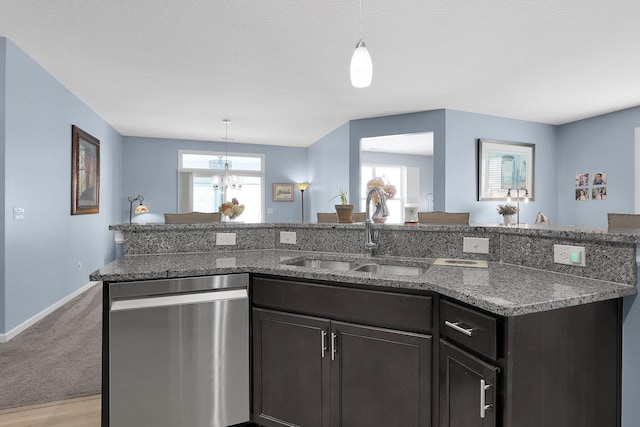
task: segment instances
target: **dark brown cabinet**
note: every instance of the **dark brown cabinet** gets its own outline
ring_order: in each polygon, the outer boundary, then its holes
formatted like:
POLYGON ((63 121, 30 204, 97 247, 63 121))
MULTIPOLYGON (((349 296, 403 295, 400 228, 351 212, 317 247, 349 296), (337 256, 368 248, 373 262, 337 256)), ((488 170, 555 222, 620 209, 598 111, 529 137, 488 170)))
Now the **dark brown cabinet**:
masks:
POLYGON ((440 300, 439 387, 439 427, 503 426, 508 427, 596 427, 620 425, 620 411, 621 309, 619 300, 610 300, 524 315, 502 318, 449 300, 440 300))
POLYGON ((286 426, 325 427, 330 425, 329 408, 330 356, 327 350, 327 334, 331 324, 328 320, 258 309, 253 309, 253 352, 254 422, 267 426, 286 426))
MULTIPOLYGON (((369 307, 365 310, 352 306, 361 294, 364 299, 386 301, 390 310, 397 304, 404 309, 401 316, 431 316, 431 297, 416 296, 361 290, 354 294, 347 288, 339 307, 323 308, 326 301, 316 300, 317 307, 308 309, 311 315, 281 311, 283 309, 297 310, 278 296, 290 282, 259 280, 256 288, 254 280, 255 302, 272 308, 253 308, 253 422, 266 427, 286 426, 323 427, 369 427, 373 425, 431 427, 432 377, 432 338, 430 334, 395 330, 376 326, 376 322, 388 323, 389 311, 378 315, 369 307), (348 317, 356 317, 366 321, 369 317, 368 325, 342 321, 348 317), (334 316, 330 319, 316 316, 330 310, 334 316)), ((306 289, 310 294, 325 292, 322 286, 297 282, 296 292, 306 289)))
POLYGON ((510 317, 502 317, 436 294, 411 294, 329 283, 317 283, 266 276, 254 276, 252 289, 253 323, 253 422, 266 427, 292 426, 311 427, 409 426, 428 427, 620 427, 621 360, 621 300, 609 300, 510 317))
POLYGON ((446 341, 441 339, 440 346, 440 398, 441 402, 440 427, 496 427, 496 395, 498 372, 498 368, 485 362, 474 356, 457 348, 446 341))

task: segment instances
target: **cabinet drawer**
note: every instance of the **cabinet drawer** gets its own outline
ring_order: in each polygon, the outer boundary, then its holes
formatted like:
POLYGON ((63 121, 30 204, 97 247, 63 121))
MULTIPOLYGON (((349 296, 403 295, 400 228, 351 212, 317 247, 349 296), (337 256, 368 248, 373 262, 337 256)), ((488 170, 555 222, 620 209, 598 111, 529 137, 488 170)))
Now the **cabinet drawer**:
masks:
POLYGON ((446 301, 441 301, 440 306, 440 331, 441 335, 470 349, 495 360, 497 359, 497 319, 493 317, 472 309, 446 301))
POLYGON ((419 332, 429 332, 432 328, 432 297, 352 288, 338 285, 328 285, 254 276, 252 284, 252 303, 257 306, 351 322, 400 330, 419 332))

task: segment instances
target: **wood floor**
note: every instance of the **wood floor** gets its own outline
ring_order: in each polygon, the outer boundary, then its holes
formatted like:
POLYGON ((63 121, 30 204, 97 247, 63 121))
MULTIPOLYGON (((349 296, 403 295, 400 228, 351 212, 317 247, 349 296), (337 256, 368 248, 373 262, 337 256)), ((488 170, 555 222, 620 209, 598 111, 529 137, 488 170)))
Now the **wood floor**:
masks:
POLYGON ((100 427, 101 395, 94 395, 62 401, 9 409, 4 410, 0 410, 0 426, 5 427, 100 427))

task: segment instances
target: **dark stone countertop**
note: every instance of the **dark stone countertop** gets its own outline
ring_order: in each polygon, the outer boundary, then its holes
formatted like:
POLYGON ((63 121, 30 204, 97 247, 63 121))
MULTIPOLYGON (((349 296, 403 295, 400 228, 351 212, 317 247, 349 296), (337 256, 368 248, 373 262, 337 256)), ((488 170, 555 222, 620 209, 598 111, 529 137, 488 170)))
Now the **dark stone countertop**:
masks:
POLYGON ((249 272, 295 278, 335 282, 337 286, 351 284, 386 288, 436 292, 501 316, 514 316, 572 306, 637 294, 637 288, 633 286, 490 261, 488 268, 431 265, 434 259, 414 258, 374 257, 379 263, 390 262, 418 266, 430 266, 421 276, 401 276, 352 271, 339 271, 301 267, 284 264, 302 257, 363 261, 368 258, 359 255, 267 249, 255 250, 126 256, 118 259, 91 274, 91 280, 116 282, 249 272))

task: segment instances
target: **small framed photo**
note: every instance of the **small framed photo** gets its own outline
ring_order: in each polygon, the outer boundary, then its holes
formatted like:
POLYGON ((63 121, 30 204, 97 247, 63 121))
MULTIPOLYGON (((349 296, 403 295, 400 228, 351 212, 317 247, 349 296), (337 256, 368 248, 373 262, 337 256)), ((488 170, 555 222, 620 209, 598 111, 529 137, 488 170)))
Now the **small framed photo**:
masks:
POLYGON ((273 201, 294 201, 294 183, 273 183, 273 201))
POLYGON ((576 174, 575 179, 575 186, 577 187, 588 186, 589 184, 589 173, 582 173, 580 174, 576 174))
POLYGON ((71 215, 99 213, 100 158, 100 144, 99 140, 76 126, 72 124, 72 164, 71 215))
POLYGON ((606 185, 607 176, 606 172, 594 172, 593 174, 593 178, 592 185, 596 186, 597 185, 606 185))
POLYGON ((575 200, 578 201, 582 201, 589 200, 589 190, 588 188, 584 188, 582 189, 576 189, 575 192, 575 200))

